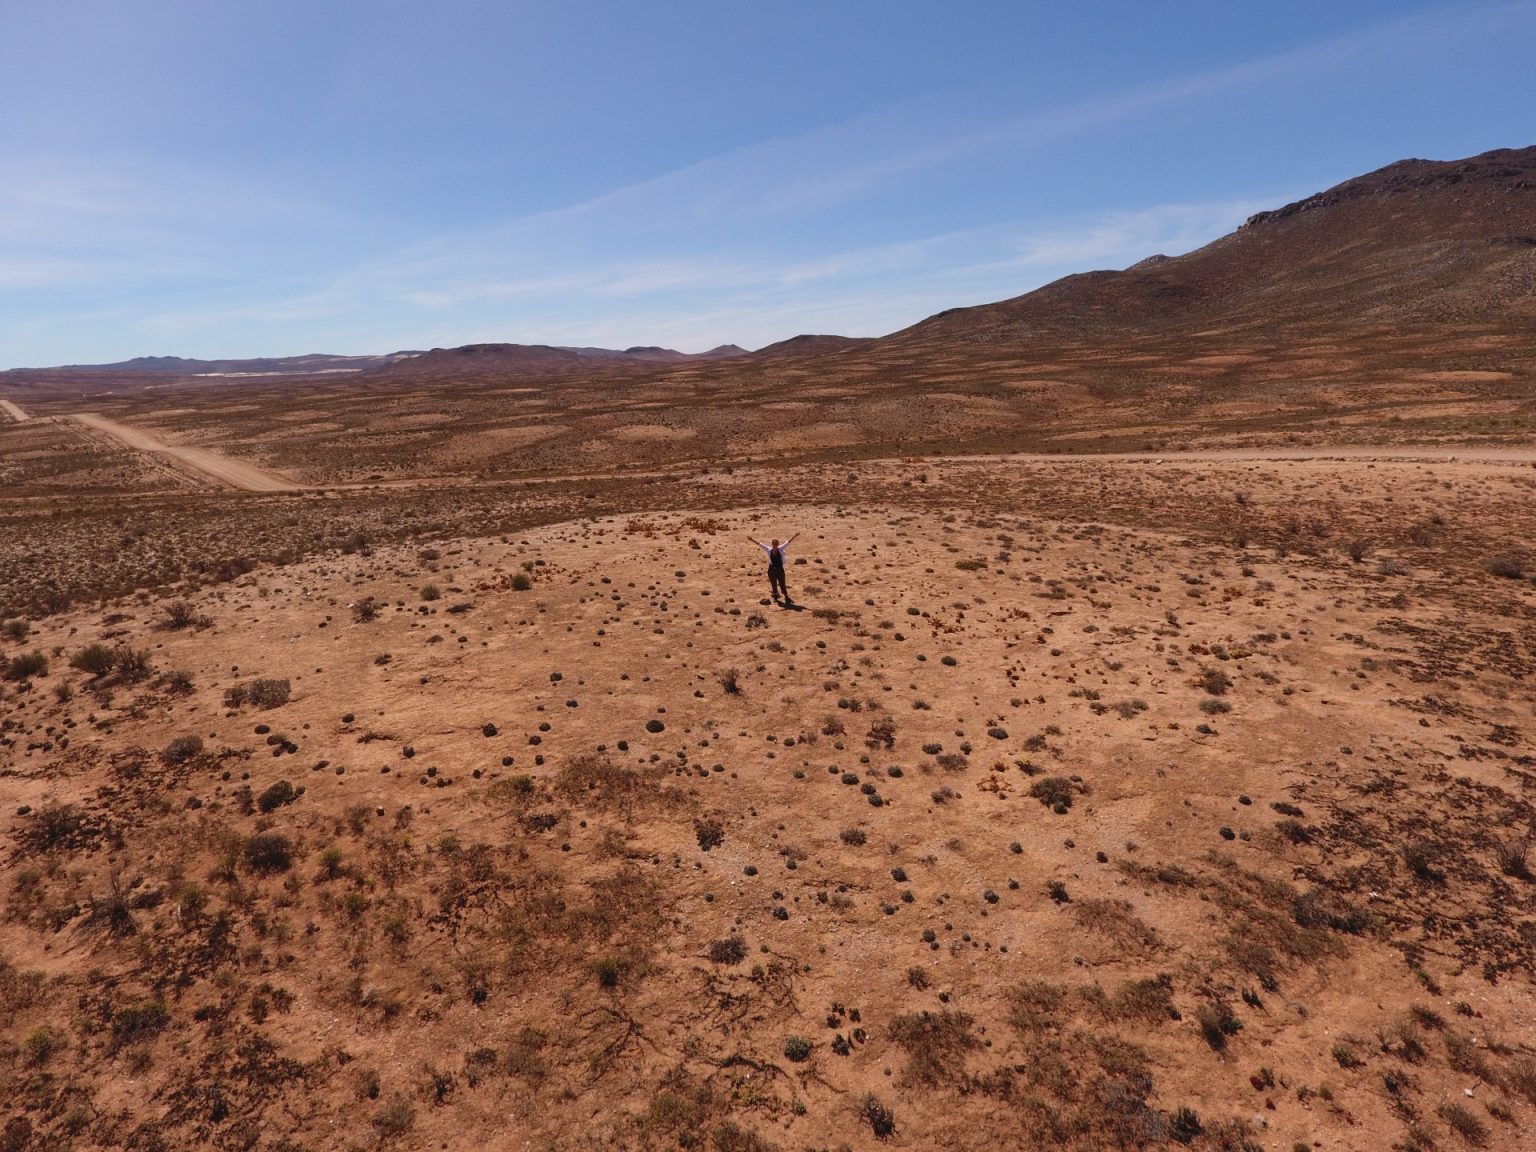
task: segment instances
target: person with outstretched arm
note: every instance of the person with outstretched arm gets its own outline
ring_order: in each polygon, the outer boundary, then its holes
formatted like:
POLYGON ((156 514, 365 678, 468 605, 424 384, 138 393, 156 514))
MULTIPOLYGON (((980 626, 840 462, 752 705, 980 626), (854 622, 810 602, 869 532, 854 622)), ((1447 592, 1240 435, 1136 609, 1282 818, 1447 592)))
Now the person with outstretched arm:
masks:
POLYGON ((782 594, 783 603, 787 605, 792 603, 785 580, 784 552, 795 538, 797 533, 781 543, 777 538, 773 539, 771 545, 766 545, 749 536, 749 540, 768 554, 768 573, 772 598, 778 603, 782 594))

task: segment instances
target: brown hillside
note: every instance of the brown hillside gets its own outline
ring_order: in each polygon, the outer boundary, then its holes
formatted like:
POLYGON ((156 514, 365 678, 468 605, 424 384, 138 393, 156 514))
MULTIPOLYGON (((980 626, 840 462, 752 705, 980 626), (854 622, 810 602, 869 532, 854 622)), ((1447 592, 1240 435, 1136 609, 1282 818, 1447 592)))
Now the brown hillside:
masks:
POLYGON ((1460 162, 1403 161, 1282 208, 1255 215, 1239 230, 1183 257, 1146 260, 1123 272, 1095 272, 1072 276, 1010 301, 941 313, 883 341, 882 348, 909 348, 960 337, 1001 345, 1046 336, 1177 337, 1221 340, 1245 333, 1258 336, 1348 333, 1354 325, 1520 324, 1536 316, 1536 148, 1497 151, 1460 162))

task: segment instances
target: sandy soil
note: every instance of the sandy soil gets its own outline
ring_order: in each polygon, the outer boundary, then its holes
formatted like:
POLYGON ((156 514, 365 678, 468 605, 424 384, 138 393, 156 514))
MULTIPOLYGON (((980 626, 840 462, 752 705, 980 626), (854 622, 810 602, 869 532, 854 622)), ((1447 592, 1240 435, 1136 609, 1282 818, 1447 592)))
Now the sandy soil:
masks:
MULTIPOLYGON (((1535 822, 1536 585, 1483 567, 1536 530, 1526 472, 1495 461, 1178 459, 1164 465, 1051 458, 855 462, 576 489, 545 525, 447 528, 484 517, 474 491, 391 489, 380 522, 416 523, 396 544, 356 545, 42 616, 0 637, 0 655, 52 654, 50 671, 0 682, 0 811, 8 845, 0 936, 0 1094, 40 1147, 583 1148, 1158 1147, 1521 1148, 1536 1118, 1536 887, 1516 859, 1535 822), (788 577, 797 610, 768 603, 760 555, 745 538, 798 533, 788 577), (69 663, 93 642, 131 658, 98 676, 69 663), (652 508, 604 516, 602 501, 644 499, 652 508)), ((361 494, 224 495, 176 523, 230 541, 365 524, 361 494)), ((107 503, 92 524, 148 528, 133 550, 171 550, 170 526, 107 503)), ((89 539, 50 516, 55 552, 89 539)), ((534 486, 484 496, 511 506, 534 486)))
POLYGON ((12 401, 0 399, 0 409, 12 420, 17 423, 26 422, 29 418, 27 413, 12 401))

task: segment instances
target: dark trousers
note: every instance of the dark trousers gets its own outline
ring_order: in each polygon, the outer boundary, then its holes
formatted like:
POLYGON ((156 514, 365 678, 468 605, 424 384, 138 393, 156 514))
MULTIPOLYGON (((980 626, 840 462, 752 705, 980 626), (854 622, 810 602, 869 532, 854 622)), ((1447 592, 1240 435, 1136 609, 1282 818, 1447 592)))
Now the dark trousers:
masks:
POLYGON ((776 598, 781 596, 785 601, 789 600, 785 578, 785 572, 783 567, 770 565, 768 572, 772 595, 776 598))

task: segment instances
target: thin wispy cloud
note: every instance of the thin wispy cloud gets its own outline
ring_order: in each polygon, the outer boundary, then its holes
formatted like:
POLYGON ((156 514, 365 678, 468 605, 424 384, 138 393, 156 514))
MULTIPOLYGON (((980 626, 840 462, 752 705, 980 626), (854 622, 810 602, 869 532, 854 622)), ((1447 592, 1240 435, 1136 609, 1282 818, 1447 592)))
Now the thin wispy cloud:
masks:
MULTIPOLYGON (((1462 133, 1462 154, 1511 140, 1492 124, 1521 125, 1519 92, 1536 90, 1526 75, 1496 67, 1536 43, 1536 0, 1443 6, 1244 56, 1186 61, 1160 78, 1087 89, 1080 98, 1051 102, 1051 86, 970 85, 960 71, 949 88, 887 100, 836 121, 760 137, 534 211, 491 212, 497 180, 514 191, 546 174, 498 152, 494 136, 464 158, 467 180, 479 180, 470 223, 444 228, 450 209, 418 214, 409 197, 357 200, 350 192, 412 177, 412 154, 313 147, 296 126, 283 164, 239 168, 194 148, 156 157, 125 147, 81 153, 64 140, 13 148, 0 177, 0 363, 88 358, 86 349, 41 353, 86 334, 114 358, 154 347, 191 354, 279 353, 296 344, 360 351, 476 338, 583 343, 683 341, 689 347, 780 339, 804 328, 876 335, 910 324, 928 311, 1015 295, 1062 274, 1190 249, 1224 232, 1248 214, 1405 154, 1436 154, 1414 138, 1421 123, 1443 113, 1442 135, 1462 133), (1393 100, 1412 110, 1392 126, 1403 144, 1385 143, 1381 111, 1393 100), (1358 135, 1356 147, 1314 155, 1329 135, 1358 135), (1487 99, 1502 84, 1511 99, 1487 99)), ((353 73, 346 111, 365 110, 369 70, 353 73)), ((625 93, 615 92, 611 114, 624 115, 625 93)), ((571 139, 568 156, 582 160, 582 140, 571 139)), ((25 122, 12 108, 0 128, 25 122)))

